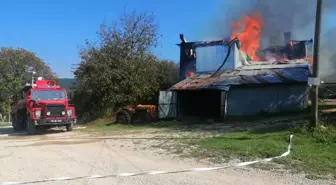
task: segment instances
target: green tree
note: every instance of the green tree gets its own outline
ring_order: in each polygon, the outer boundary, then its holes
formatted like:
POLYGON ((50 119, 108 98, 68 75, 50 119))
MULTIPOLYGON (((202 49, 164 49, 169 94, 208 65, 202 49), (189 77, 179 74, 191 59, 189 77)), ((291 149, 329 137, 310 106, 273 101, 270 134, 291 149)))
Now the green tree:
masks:
POLYGON ((10 105, 14 100, 15 95, 19 92, 20 88, 27 82, 30 82, 32 75, 29 71, 35 71, 37 76, 39 76, 50 79, 57 79, 57 76, 53 73, 48 65, 44 63, 42 59, 38 58, 35 54, 29 51, 24 49, 6 48, 1 48, 0 51, 0 104, 0 113, 8 113, 10 109, 10 105))
POLYGON ((82 60, 78 68, 75 72, 76 84, 74 88, 75 95, 74 100, 79 113, 85 113, 89 116, 100 116, 106 112, 106 110, 117 108, 122 106, 135 104, 141 100, 151 98, 156 92, 159 87, 159 69, 157 64, 159 60, 152 54, 151 49, 155 47, 158 41, 158 35, 154 17, 152 14, 134 12, 123 14, 118 21, 115 21, 108 25, 102 24, 98 33, 98 45, 88 43, 81 51, 80 54, 82 60))
POLYGON ((158 82, 159 80, 159 90, 167 90, 179 81, 179 68, 177 64, 171 61, 167 60, 165 60, 158 62, 159 77, 158 82))

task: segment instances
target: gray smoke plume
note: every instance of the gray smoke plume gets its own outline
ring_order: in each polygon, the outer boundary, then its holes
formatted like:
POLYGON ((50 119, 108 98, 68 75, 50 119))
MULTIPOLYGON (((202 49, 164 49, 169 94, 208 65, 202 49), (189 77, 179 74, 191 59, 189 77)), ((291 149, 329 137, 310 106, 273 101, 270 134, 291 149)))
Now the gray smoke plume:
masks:
MULTIPOLYGON (((232 22, 235 22, 241 19, 243 15, 251 15, 254 13, 259 12, 261 15, 264 23, 262 31, 261 45, 261 49, 274 45, 284 45, 284 32, 291 31, 293 40, 305 40, 314 39, 314 34, 316 6, 316 0, 225 0, 219 8, 219 13, 212 24, 211 29, 207 31, 204 35, 203 39, 213 39, 226 38, 231 35, 232 29, 232 22)), ((336 25, 330 25, 330 19, 336 18, 336 0, 324 0, 323 8, 321 41, 320 60, 320 75, 325 78, 333 74, 336 83, 336 62, 335 57, 331 57, 336 51, 332 48, 336 48, 336 25)))

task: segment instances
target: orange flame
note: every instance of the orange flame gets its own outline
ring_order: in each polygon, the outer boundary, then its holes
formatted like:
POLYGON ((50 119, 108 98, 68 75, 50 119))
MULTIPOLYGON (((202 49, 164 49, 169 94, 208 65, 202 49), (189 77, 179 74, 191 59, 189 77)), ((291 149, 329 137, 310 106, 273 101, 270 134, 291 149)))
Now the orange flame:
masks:
POLYGON ((258 50, 260 45, 261 29, 263 25, 263 22, 259 13, 254 13, 251 17, 245 16, 239 21, 232 24, 233 28, 233 33, 232 31, 231 39, 238 37, 241 43, 241 50, 245 52, 254 60, 261 60, 256 55, 257 50, 258 50))
POLYGON ((193 72, 189 72, 187 73, 188 77, 191 77, 195 75, 195 73, 193 72))

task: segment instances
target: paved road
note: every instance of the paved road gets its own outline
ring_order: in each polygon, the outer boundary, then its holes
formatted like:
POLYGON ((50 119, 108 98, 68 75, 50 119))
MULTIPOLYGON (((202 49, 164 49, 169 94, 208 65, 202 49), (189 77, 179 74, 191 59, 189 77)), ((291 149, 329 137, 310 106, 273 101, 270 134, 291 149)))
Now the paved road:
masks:
MULTIPOLYGON (((57 177, 71 176, 82 176, 98 174, 102 175, 111 173, 138 172, 153 170, 162 170, 166 171, 208 166, 189 160, 182 160, 174 158, 168 156, 156 155, 152 151, 146 150, 139 150, 139 145, 135 136, 123 136, 125 139, 91 139, 77 132, 49 131, 47 135, 27 136, 23 133, 13 133, 12 128, 0 128, 0 182, 7 181, 30 181, 39 180, 57 177)), ((313 184, 329 184, 325 182, 308 180, 300 176, 283 173, 278 173, 246 168, 248 169, 229 169, 217 171, 184 173, 129 177, 117 177, 102 179, 79 180, 59 182, 39 183, 42 184, 62 184, 85 185, 89 184, 96 185, 114 184, 137 185, 164 185, 174 184, 185 185, 247 184, 251 185, 270 184, 274 185, 281 184, 302 184, 306 185, 313 184)), ((145 143, 148 141, 144 141, 140 143, 145 143)))

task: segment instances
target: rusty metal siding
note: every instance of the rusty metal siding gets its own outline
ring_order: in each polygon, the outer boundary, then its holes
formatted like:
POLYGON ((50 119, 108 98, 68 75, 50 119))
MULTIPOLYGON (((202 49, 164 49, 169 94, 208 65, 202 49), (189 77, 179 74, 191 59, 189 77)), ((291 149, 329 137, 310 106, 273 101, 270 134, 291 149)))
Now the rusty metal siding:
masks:
POLYGON ((231 87, 228 93, 227 102, 227 116, 241 116, 254 115, 262 112, 266 112, 270 113, 291 111, 302 110, 308 107, 308 86, 304 84, 299 85, 275 85, 263 87, 231 87))
POLYGON ((307 83, 310 72, 308 65, 303 67, 297 67, 265 69, 266 68, 258 69, 251 69, 222 71, 217 74, 219 75, 211 76, 214 73, 199 73, 192 77, 184 80, 174 85, 170 90, 177 90, 200 89, 208 89, 229 90, 231 85, 266 85, 275 84, 298 83, 307 83))

